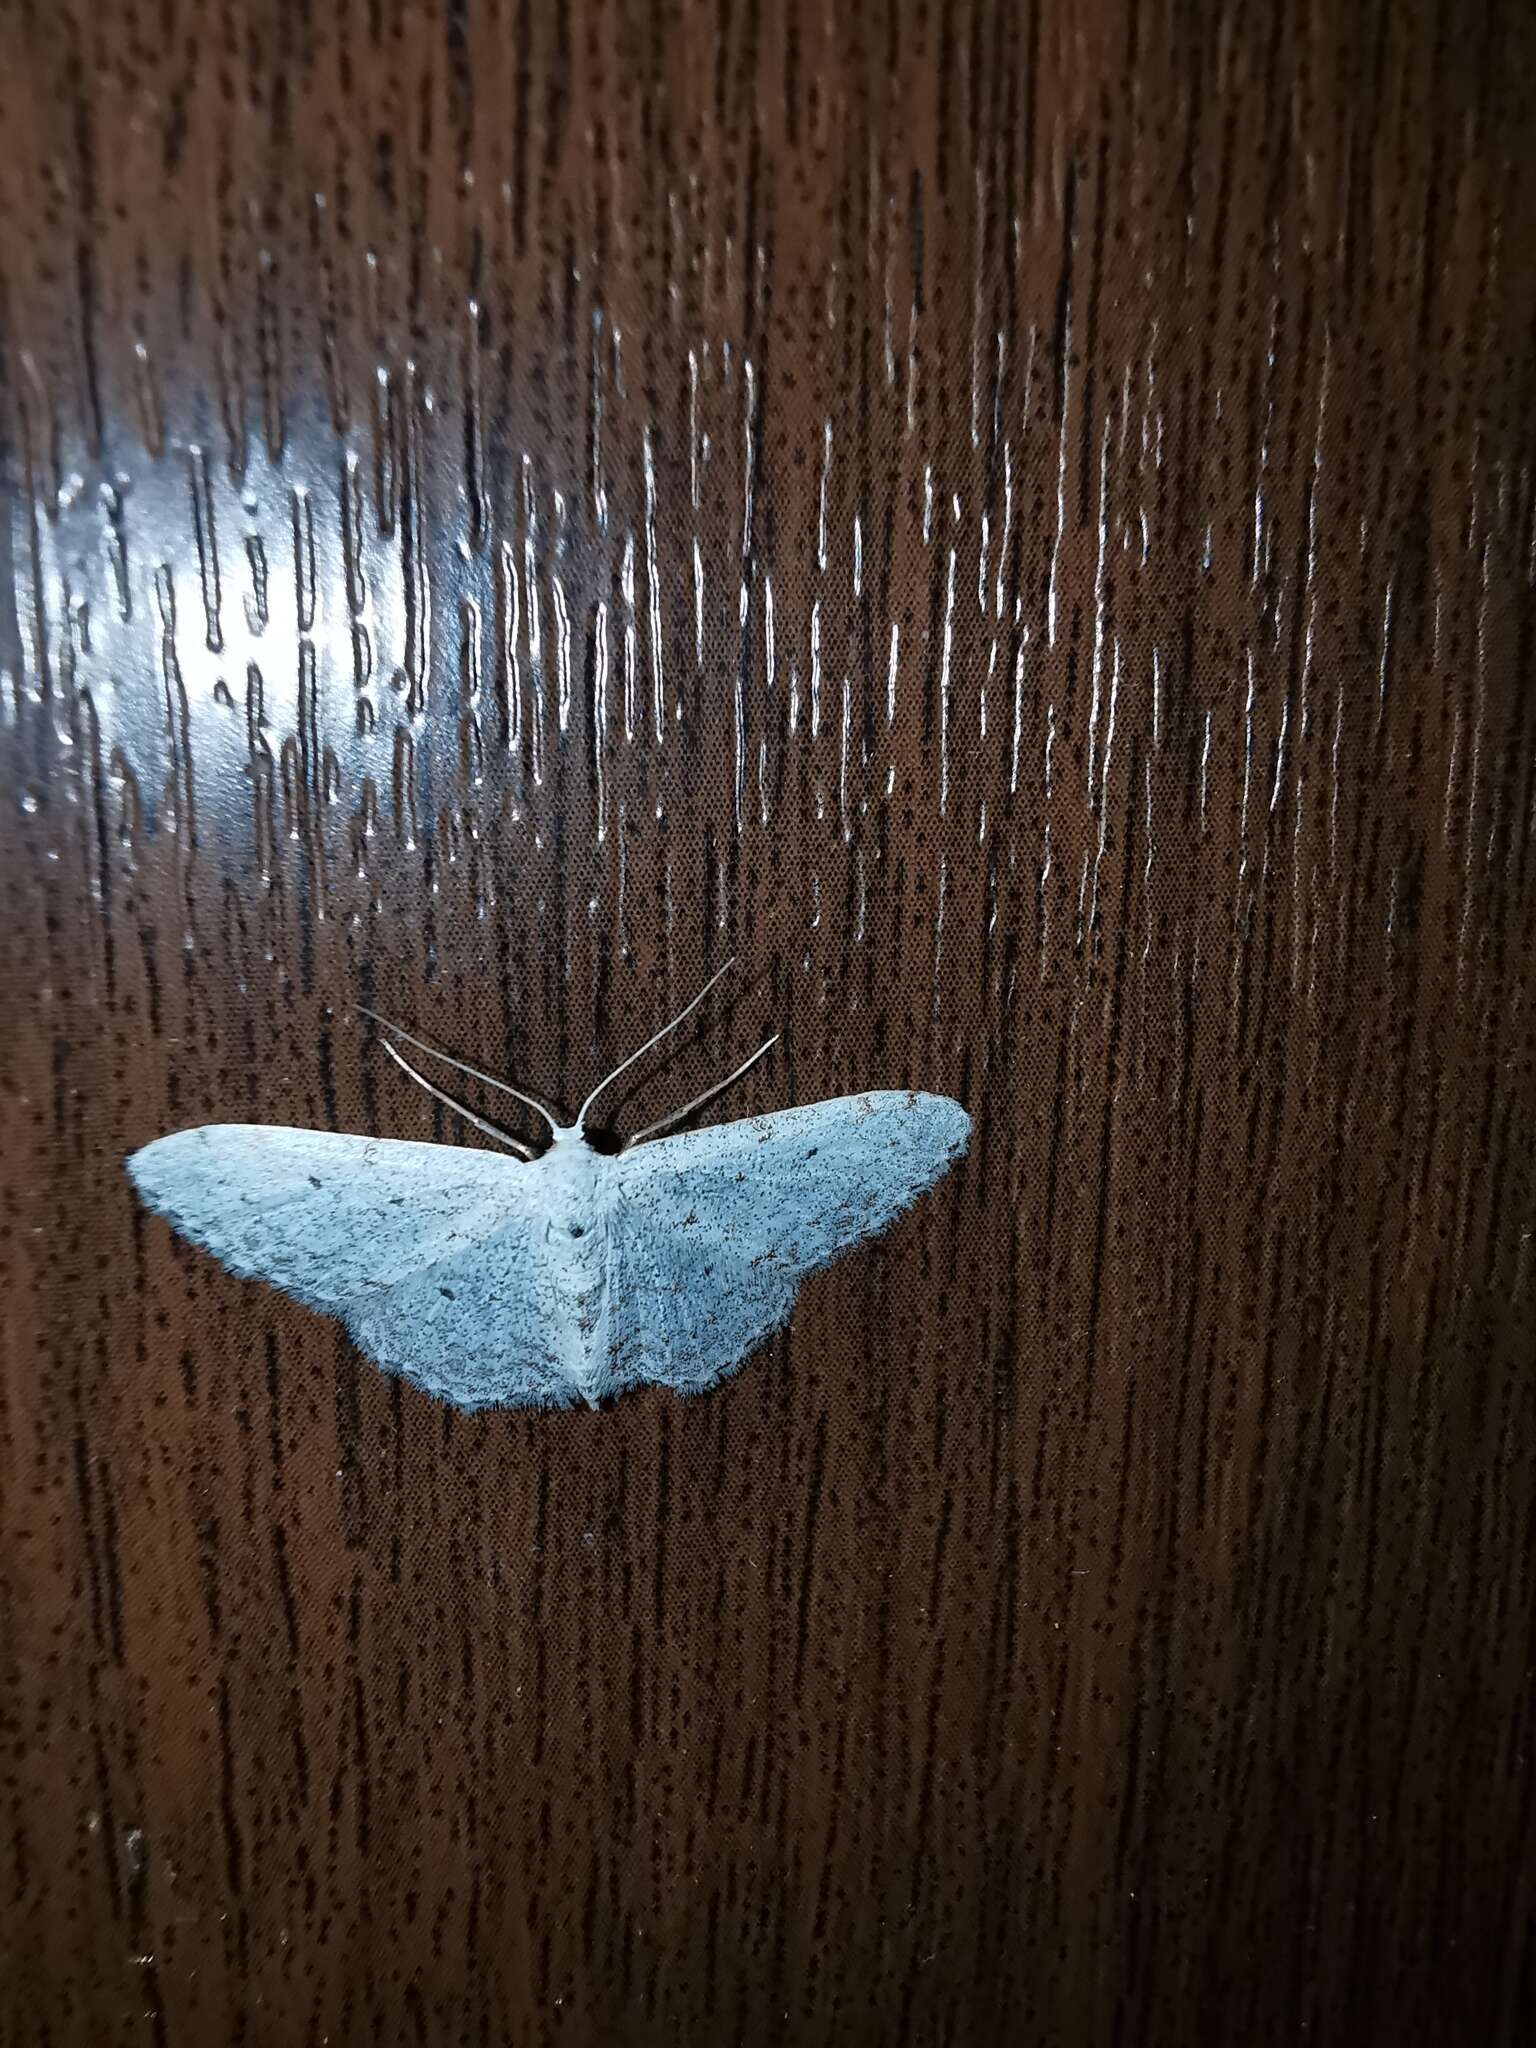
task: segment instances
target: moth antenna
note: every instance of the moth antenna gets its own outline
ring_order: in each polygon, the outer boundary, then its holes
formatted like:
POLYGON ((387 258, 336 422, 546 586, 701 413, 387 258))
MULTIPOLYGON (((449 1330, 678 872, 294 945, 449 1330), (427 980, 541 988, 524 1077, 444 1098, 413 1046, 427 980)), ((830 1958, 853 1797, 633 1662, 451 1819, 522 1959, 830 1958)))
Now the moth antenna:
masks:
POLYGON ((361 1014, 419 1049, 490 1087, 511 1096, 540 1115, 554 1134, 559 1128, 556 1118, 543 1104, 522 1091, 435 1047, 396 1024, 360 1004, 354 1004, 354 1008, 361 1014))
POLYGON ((599 1095, 621 1074, 634 1064, 695 1011, 714 987, 736 963, 733 955, 710 979, 687 1006, 601 1080, 589 1094, 578 1113, 575 1126, 578 1131, 582 1129, 586 1115, 599 1095))
POLYGON ((622 1149, 626 1151, 652 1138, 661 1132, 681 1122, 693 1112, 722 1092, 739 1079, 778 1042, 780 1034, 775 1033, 731 1074, 682 1107, 644 1129, 626 1141, 622 1149))
POLYGON ((533 1158, 532 1149, 516 1138, 480 1117, 436 1086, 420 1073, 386 1040, 380 1040, 382 1047, 408 1075, 437 1100, 487 1136, 510 1149, 524 1161, 533 1158))

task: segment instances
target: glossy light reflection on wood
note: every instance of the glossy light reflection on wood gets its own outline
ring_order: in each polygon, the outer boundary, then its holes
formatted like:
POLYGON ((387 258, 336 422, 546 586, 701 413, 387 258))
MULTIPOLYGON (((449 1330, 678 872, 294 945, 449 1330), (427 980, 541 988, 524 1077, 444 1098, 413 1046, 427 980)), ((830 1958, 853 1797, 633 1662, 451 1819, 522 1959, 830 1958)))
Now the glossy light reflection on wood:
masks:
POLYGON ((4 1567, 5 2019, 22 2040, 766 2042, 1512 2042, 1536 1995, 1529 1883, 1536 1145, 1533 578, 1536 25, 1518 10, 1266 9, 1071 7, 532 6, 65 1, 5 13, 0 81, 0 414, 10 546, 0 548, 4 1567), (760 977, 604 1114, 636 1130, 785 1024, 783 1058, 746 1079, 744 1113, 877 1086, 943 1091, 974 1113, 972 1154, 900 1230, 817 1281, 781 1350, 701 1404, 641 1391, 614 1416, 448 1417, 311 1318, 231 1279, 144 1222, 118 1162, 163 1131, 220 1120, 448 1138, 446 1113, 384 1093, 356 1002, 568 1102, 735 951, 760 977))

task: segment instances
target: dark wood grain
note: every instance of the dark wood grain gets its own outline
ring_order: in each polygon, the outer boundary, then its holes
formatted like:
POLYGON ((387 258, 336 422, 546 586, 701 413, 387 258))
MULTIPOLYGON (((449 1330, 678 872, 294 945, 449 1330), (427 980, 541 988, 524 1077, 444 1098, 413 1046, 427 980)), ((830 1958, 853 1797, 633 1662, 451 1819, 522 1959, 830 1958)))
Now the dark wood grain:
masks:
POLYGON ((14 2043, 1515 2043, 1535 2010, 1532 1610, 1536 1565, 1536 737, 1536 29, 1519 7, 583 5, 14 0, 0 14, 0 366, 9 547, 0 548, 4 1717, 0 1724, 0 2008, 14 2043), (732 992, 613 1112, 631 1130, 782 1029, 728 1113, 888 1083, 953 1092, 977 1118, 970 1160, 893 1233, 809 1287, 790 1331, 708 1399, 642 1393, 599 1414, 454 1416, 371 1368, 330 1324, 225 1273, 136 1206, 120 1161, 149 1137, 199 1120, 263 1120, 472 1142, 387 1065, 356 1002, 569 1104, 734 951, 732 992))

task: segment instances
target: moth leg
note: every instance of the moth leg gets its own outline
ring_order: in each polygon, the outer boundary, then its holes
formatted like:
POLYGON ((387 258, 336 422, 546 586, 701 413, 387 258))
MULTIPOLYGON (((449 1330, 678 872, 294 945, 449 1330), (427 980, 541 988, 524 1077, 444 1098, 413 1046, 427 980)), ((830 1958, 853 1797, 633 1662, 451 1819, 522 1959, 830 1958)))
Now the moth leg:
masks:
POLYGON ((381 1041, 383 1048, 407 1074, 437 1100, 487 1136, 510 1149, 524 1161, 533 1158, 532 1149, 516 1138, 474 1113, 426 1079, 387 1041, 381 1041))
POLYGON ((429 1055, 499 1091, 510 1095, 541 1116, 553 1133, 558 1127, 556 1119, 546 1106, 522 1091, 435 1047, 362 1005, 353 1005, 358 1012, 429 1055))
POLYGON ((710 979, 692 1000, 636 1051, 627 1057, 598 1083, 589 1094, 577 1115, 576 1128, 581 1129, 587 1114, 600 1094, 620 1075, 640 1059, 695 1011, 714 987, 736 963, 733 955, 710 979))
POLYGON ((728 1088, 741 1077, 778 1042, 780 1034, 775 1033, 731 1074, 682 1107, 640 1131, 626 1141, 622 1149, 627 1151, 681 1122, 697 1109, 728 1088))

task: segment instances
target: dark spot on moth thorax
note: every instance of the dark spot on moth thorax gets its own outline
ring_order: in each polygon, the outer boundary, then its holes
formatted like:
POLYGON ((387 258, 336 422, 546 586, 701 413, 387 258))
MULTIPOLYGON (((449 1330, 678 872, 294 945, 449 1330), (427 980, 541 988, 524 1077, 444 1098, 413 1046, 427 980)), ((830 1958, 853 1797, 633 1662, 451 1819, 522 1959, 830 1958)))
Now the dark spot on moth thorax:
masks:
POLYGON ((439 1292, 442 1297, 450 1301, 456 1300, 456 1295, 454 1291, 446 1286, 439 1286, 439 1292))
POLYGON ((324 1184, 321 1178, 315 1175, 311 1174, 308 1178, 310 1185, 318 1190, 323 1190, 324 1184))

